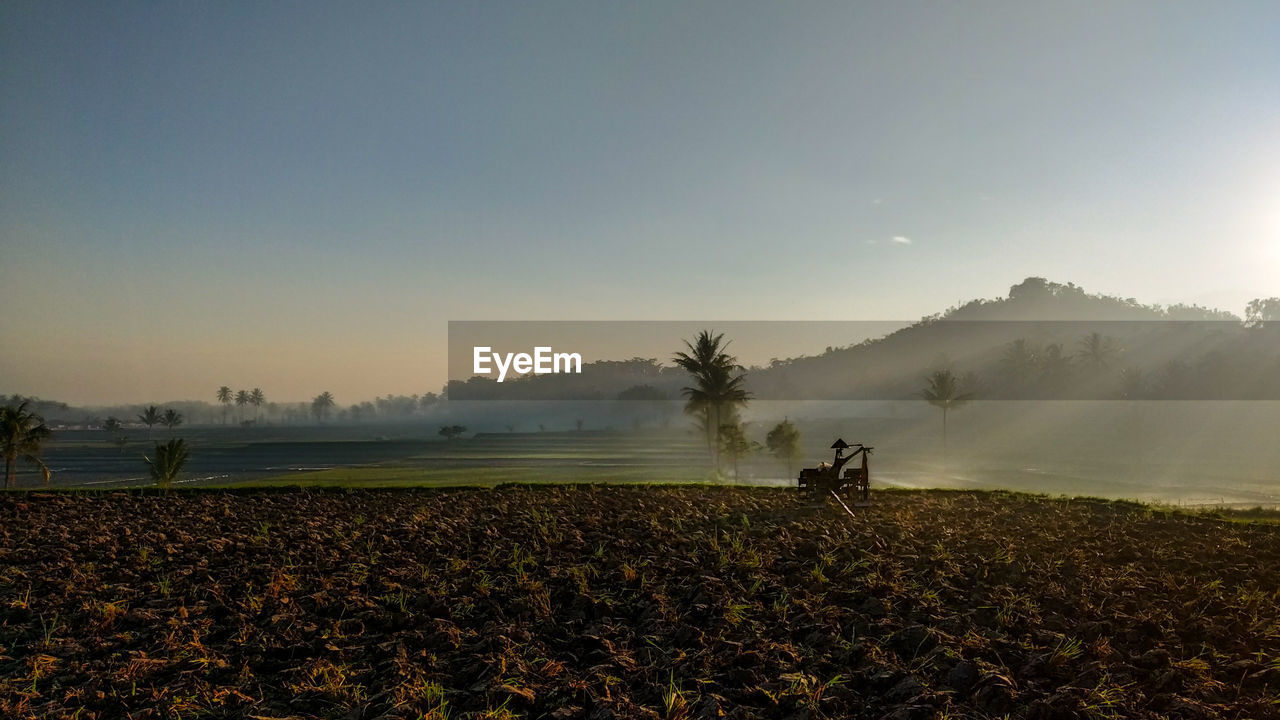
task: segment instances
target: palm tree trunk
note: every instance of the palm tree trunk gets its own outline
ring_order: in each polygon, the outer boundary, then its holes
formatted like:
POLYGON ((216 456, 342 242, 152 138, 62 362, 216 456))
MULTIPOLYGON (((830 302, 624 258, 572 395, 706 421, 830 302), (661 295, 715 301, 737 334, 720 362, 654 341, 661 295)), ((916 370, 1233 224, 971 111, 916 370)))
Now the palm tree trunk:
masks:
POLYGON ((14 463, 15 464, 14 458, 5 457, 6 467, 5 472, 6 484, 6 488, 10 488, 14 487, 16 478, 15 477, 14 463))
POLYGON ((712 405, 712 412, 713 422, 712 429, 712 436, 713 440, 712 444, 713 458, 716 472, 720 472, 720 454, 719 450, 720 428, 720 409, 718 405, 712 405))
POLYGON ((942 409, 943 430, 944 452, 947 448, 947 408, 944 406, 942 409))

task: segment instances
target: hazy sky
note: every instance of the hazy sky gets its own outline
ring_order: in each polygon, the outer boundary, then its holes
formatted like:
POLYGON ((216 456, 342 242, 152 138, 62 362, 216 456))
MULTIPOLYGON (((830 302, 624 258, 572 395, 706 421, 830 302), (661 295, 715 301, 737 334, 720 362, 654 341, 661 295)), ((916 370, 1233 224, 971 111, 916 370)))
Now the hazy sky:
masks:
POLYGON ((212 400, 216 386, 262 387, 271 400, 301 400, 330 389, 343 405, 380 394, 439 390, 448 319, 911 319, 975 297, 995 297, 1029 274, 1154 303, 1197 302, 1240 312, 1251 297, 1280 294, 1280 6, 1274 2, 601 3, 62 3, 42 1, 0 3, 0 338, 0 389, 74 402, 212 400))

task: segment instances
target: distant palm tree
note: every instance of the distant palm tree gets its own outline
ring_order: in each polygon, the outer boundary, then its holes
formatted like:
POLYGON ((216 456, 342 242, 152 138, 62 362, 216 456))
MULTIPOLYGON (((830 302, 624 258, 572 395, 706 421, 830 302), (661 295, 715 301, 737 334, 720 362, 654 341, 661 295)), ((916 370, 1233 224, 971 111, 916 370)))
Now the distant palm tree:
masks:
POLYGON ((927 378, 928 386, 919 394, 932 405, 941 409, 942 413, 944 447, 947 440, 947 415, 949 410, 957 409, 973 398, 972 393, 959 393, 959 384, 950 370, 942 370, 934 373, 927 378))
POLYGON ((323 422, 327 420, 331 409, 335 404, 335 400, 333 395, 330 391, 325 391, 312 400, 312 411, 318 421, 323 422))
POLYGON ((249 401, 255 408, 255 422, 259 421, 260 417, 260 410, 265 401, 265 396, 263 392, 260 388, 255 388, 250 392, 249 401))
POLYGON ((218 402, 223 405, 223 424, 226 425, 226 418, 228 409, 233 397, 232 391, 229 387, 224 385, 219 388, 216 395, 218 402))
POLYGON ((1024 338, 1017 338, 1006 346, 1001 358, 1000 363, 1008 375, 1016 381, 1023 380, 1030 376, 1037 366, 1038 356, 1036 349, 1024 338))
POLYGON ((243 407, 249 404, 251 400, 251 396, 249 392, 245 390, 240 390, 236 392, 235 403, 237 407, 237 417, 238 423, 243 423, 243 416, 242 411, 243 407))
POLYGON ((138 420, 148 427, 148 442, 151 438, 151 431, 153 426, 162 422, 163 417, 160 411, 156 406, 152 405, 146 409, 143 413, 138 416, 138 420))
POLYGON ((696 386, 683 388, 682 393, 686 399, 686 413, 700 418, 713 461, 719 467, 719 434, 722 426, 736 424, 736 409, 750 400, 750 393, 745 390, 745 373, 738 372, 741 368, 736 358, 725 352, 728 343, 723 342, 723 336, 704 329, 693 342, 685 341, 687 352, 676 352, 674 362, 693 376, 696 386))
POLYGON ((1077 355, 1087 364, 1098 369, 1106 368, 1109 363, 1114 357, 1116 353, 1114 339, 1109 336, 1104 336, 1097 332, 1093 332, 1083 337, 1079 344, 1081 349, 1077 355))
POLYGON ((5 473, 6 487, 14 487, 16 480, 16 462, 21 459, 33 464, 41 473, 46 484, 50 481, 51 471, 41 458, 43 444, 52 437, 52 430, 48 428, 41 416, 28 410, 29 402, 24 400, 16 406, 7 406, 0 408, 0 451, 4 456, 6 467, 5 473))
POLYGON ((182 438, 177 438, 163 444, 157 444, 154 449, 154 459, 146 456, 144 458, 148 465, 152 479, 167 492, 188 461, 190 456, 189 449, 182 438))
POLYGON ((159 422, 164 425, 171 431, 178 426, 182 424, 184 419, 181 413, 179 413, 172 409, 167 409, 159 422))

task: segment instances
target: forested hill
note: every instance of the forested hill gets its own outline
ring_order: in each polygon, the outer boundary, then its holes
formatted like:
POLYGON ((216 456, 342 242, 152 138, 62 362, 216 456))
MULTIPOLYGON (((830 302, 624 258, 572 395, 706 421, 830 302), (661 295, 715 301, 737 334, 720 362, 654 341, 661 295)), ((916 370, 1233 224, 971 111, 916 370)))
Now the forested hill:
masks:
MULTIPOLYGON (((969 301, 880 338, 833 348, 820 355, 797 357, 747 369, 747 386, 757 399, 916 399, 928 375, 947 370, 959 378, 963 390, 986 399, 1280 399, 1280 346, 1276 325, 1263 320, 1280 320, 1280 298, 1254 301, 1243 319, 1229 312, 1192 305, 1157 306, 1138 303, 1136 299, 1090 294, 1077 286, 1028 277, 999 299, 969 301)), ((637 359, 588 364, 580 376, 550 375, 509 380, 501 386, 482 378, 451 385, 451 396, 471 398, 645 400, 678 398, 689 378, 665 359, 637 359)), ((776 354, 786 356, 788 348, 779 347, 776 354)), ((673 353, 680 339, 673 338, 673 353)))
POLYGON ((1148 306, 1129 299, 1087 294, 1078 286, 1031 278, 1013 287, 1004 299, 970 301, 879 339, 829 351, 819 356, 796 358, 749 374, 749 384, 758 397, 829 399, 893 399, 915 397, 928 375, 947 370, 959 378, 963 390, 986 399, 1251 399, 1280 396, 1280 345, 1275 327, 1259 321, 1280 310, 1280 302, 1254 304, 1249 323, 1230 313, 1196 306, 1148 306))

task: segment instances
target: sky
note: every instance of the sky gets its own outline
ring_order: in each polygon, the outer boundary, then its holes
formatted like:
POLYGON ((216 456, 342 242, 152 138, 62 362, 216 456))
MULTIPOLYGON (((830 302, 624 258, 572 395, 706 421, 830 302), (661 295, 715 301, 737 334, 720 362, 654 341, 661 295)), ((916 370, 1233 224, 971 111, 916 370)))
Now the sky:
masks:
POLYGON ((1241 313, 1250 298, 1280 295, 1280 6, 1273 2, 944 2, 80 3, 8 1, 0 5, 0 289, 0 390, 83 404, 212 399, 217 386, 261 387, 271 401, 302 401, 329 389, 343 405, 382 395, 437 391, 444 381, 448 320, 894 320, 919 318, 965 300, 1001 296, 1023 277, 1039 276, 1149 303, 1198 303, 1241 313))

